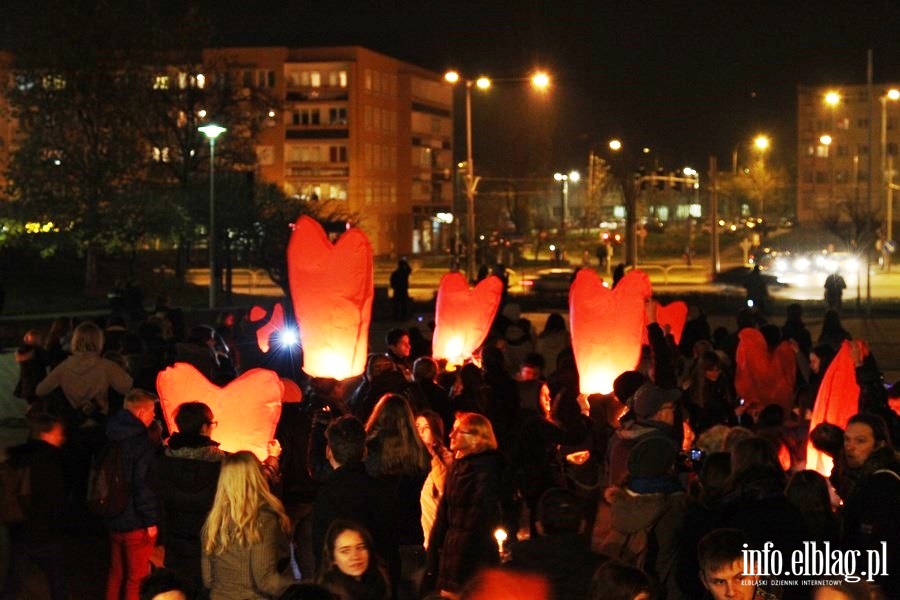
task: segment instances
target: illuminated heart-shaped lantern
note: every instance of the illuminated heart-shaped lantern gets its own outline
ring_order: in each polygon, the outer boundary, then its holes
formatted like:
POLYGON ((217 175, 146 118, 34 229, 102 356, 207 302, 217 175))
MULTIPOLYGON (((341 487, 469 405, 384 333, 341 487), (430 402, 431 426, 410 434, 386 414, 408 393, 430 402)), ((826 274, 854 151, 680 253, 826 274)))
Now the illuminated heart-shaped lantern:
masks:
MULTIPOLYGON (((856 380, 855 364, 851 354, 850 347, 853 342, 844 341, 840 350, 832 361, 824 375, 817 394, 810 422, 810 432, 821 423, 830 423, 846 429, 848 420, 858 412, 860 388, 856 380)), ((825 477, 830 476, 833 465, 832 458, 814 448, 811 442, 808 442, 806 468, 817 471, 825 477)))
POLYGON ((310 217, 302 216, 296 223, 287 250, 290 290, 304 354, 304 372, 314 377, 344 379, 361 374, 365 368, 368 338, 374 294, 374 270, 371 244, 363 232, 357 228, 352 228, 342 234, 335 245, 330 242, 320 224, 310 217))
POLYGON ((224 387, 220 387, 212 383, 192 365, 185 363, 177 363, 158 374, 156 385, 165 420, 170 431, 177 431, 174 416, 179 405, 186 402, 202 402, 208 405, 212 411, 217 424, 212 436, 226 452, 252 451, 261 461, 267 457, 267 443, 274 438, 275 429, 281 413, 284 386, 276 373, 263 369, 251 369, 224 387))
POLYGON ((688 307, 686 303, 682 301, 676 301, 664 306, 660 304, 657 308, 657 323, 665 330, 668 325, 671 334, 674 338, 676 345, 680 343, 683 330, 687 319, 688 307))
MULTIPOLYGON (((265 354, 269 351, 271 335, 284 327, 284 312, 281 303, 277 303, 273 306, 271 318, 266 322, 260 325, 256 332, 257 344, 260 350, 265 354)), ((257 323, 263 321, 268 313, 265 309, 259 306, 253 306, 250 311, 248 318, 251 323, 257 323)))
POLYGON ((786 415, 790 413, 793 404, 796 375, 796 363, 795 354, 789 342, 783 341, 771 352, 763 335, 758 329, 744 328, 738 334, 739 341, 735 361, 735 388, 739 397, 743 398, 747 404, 761 409, 770 404, 779 404, 784 410, 786 415))
POLYGON ((503 289, 503 282, 497 276, 489 276, 477 284, 474 288, 470 288, 463 274, 455 272, 443 275, 438 288, 436 303, 435 328, 432 341, 433 355, 436 359, 445 359, 451 364, 461 364, 470 357, 486 338, 500 303, 503 289))
POLYGON ((643 271, 634 270, 625 275, 613 290, 606 288, 597 273, 588 269, 580 269, 569 291, 570 323, 573 349, 580 378, 580 392, 586 394, 598 393, 605 394, 612 392, 614 379, 623 372, 634 369, 639 364, 646 315, 645 304, 652 292, 649 280, 643 271))

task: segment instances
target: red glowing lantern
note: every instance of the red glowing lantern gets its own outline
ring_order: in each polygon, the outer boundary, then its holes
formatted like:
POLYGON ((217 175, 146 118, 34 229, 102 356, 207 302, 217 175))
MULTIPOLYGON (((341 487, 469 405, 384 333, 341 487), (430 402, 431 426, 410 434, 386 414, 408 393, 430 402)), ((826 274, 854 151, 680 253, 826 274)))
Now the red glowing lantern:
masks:
POLYGON ((739 331, 739 342, 736 354, 735 387, 738 394, 749 407, 761 409, 770 404, 779 404, 784 410, 786 415, 790 413, 793 404, 796 375, 796 361, 793 349, 788 341, 781 342, 774 350, 770 350, 762 333, 758 329, 746 328, 739 331))
POLYGON ((500 303, 503 289, 503 282, 497 276, 489 276, 470 289, 464 274, 456 272, 443 275, 439 285, 436 302, 435 329, 432 342, 433 356, 437 359, 445 359, 452 364, 461 364, 470 357, 486 338, 500 303))
MULTIPOLYGON (((271 335, 284 327, 284 314, 282 305, 277 303, 273 306, 272 315, 268 322, 261 324, 257 330, 256 334, 258 347, 264 353, 269 351, 271 335)), ((248 319, 252 323, 256 323, 262 321, 267 314, 266 310, 259 306, 253 306, 250 311, 248 319)))
POLYGON ((373 255, 369 240, 360 229, 352 228, 343 233, 335 245, 330 242, 320 224, 310 217, 304 216, 297 221, 288 246, 287 257, 291 295, 304 354, 304 371, 314 377, 342 379, 358 375, 365 370, 368 337, 374 293, 373 255))
POLYGON ((263 369, 251 369, 224 387, 220 387, 210 382, 192 365, 185 363, 177 363, 158 374, 157 389, 165 420, 170 431, 177 431, 174 416, 178 406, 185 402, 195 401, 207 404, 211 409, 218 424, 213 433, 213 438, 220 443, 220 447, 227 452, 252 451, 261 461, 267 457, 267 443, 274 438, 275 429, 281 413, 284 386, 276 373, 263 369))
MULTIPOLYGON (((818 391, 810 422, 810 432, 821 423, 830 423, 845 429, 850 418, 858 413, 860 389, 856 379, 855 365, 851 352, 851 341, 844 341, 840 350, 831 363, 824 375, 818 391)), ((807 446, 807 457, 806 468, 815 470, 827 478, 830 474, 833 466, 832 458, 814 448, 810 441, 807 446)), ((855 341, 864 348, 864 343, 855 341)), ((863 355, 868 352, 865 348, 863 355)))
POLYGON ((682 301, 676 301, 664 306, 662 305, 657 305, 657 323, 665 330, 667 326, 677 345, 680 342, 683 330, 687 319, 688 307, 686 303, 682 301))
POLYGON ((597 393, 604 394, 611 393, 614 379, 623 372, 634 369, 639 363, 646 315, 645 304, 652 292, 649 280, 643 271, 634 270, 625 275, 614 289, 607 289, 595 271, 581 268, 569 290, 570 323, 573 349, 580 377, 580 392, 587 394, 597 393))

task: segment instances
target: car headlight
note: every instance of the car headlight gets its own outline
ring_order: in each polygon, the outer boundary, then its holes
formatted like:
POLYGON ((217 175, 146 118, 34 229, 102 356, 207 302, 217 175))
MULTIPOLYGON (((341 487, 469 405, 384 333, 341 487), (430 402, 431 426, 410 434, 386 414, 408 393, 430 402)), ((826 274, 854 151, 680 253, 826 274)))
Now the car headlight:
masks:
POLYGON ((857 273, 859 270, 859 263, 857 259, 853 258, 849 258, 844 261, 842 266, 843 270, 850 273, 857 273))
POLYGON ((797 258, 794 262, 794 269, 799 272, 805 272, 809 270, 810 266, 810 259, 803 257, 797 258))
POLYGON ((787 270, 788 266, 787 260, 783 258, 779 258, 774 261, 774 267, 777 272, 784 272, 787 270))

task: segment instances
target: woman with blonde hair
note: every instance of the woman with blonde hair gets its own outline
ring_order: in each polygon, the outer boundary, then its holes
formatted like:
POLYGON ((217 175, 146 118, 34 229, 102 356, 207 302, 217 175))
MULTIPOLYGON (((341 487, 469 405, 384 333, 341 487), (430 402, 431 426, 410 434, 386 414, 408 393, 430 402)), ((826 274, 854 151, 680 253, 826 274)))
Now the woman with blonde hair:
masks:
POLYGON ((428 573, 424 589, 436 589, 442 592, 459 593, 464 583, 484 567, 499 564, 498 544, 493 533, 504 524, 504 513, 510 507, 510 495, 503 483, 505 467, 503 457, 497 450, 497 442, 490 421, 482 415, 474 413, 458 413, 450 435, 450 450, 454 453, 455 461, 449 470, 428 545, 428 573))
POLYGON ((211 590, 210 600, 262 600, 276 598, 295 581, 292 576, 280 574, 277 567, 279 560, 288 558, 291 527, 282 504, 269 490, 258 460, 252 452, 242 451, 223 458, 214 502, 201 534, 202 551, 201 568, 204 585, 211 590))

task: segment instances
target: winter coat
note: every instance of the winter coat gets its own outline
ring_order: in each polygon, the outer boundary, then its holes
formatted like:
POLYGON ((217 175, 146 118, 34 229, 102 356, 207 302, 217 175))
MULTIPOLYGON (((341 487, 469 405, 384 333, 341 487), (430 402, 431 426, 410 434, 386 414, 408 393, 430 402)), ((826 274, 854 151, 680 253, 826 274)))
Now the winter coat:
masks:
POLYGON ((378 555, 385 558, 397 555, 396 528, 396 517, 394 507, 390 505, 391 493, 385 483, 370 476, 362 463, 343 465, 333 471, 320 488, 313 506, 312 538, 314 555, 320 561, 326 533, 332 522, 338 519, 345 519, 354 521, 366 527, 372 535, 378 555))
POLYGON ((844 531, 843 548, 848 549, 881 551, 881 542, 886 542, 887 552, 887 564, 885 570, 890 576, 879 582, 889 598, 900 598, 900 564, 896 549, 900 547, 900 522, 897 518, 897 507, 900 502, 900 459, 897 454, 888 448, 879 448, 873 452, 862 469, 864 473, 846 499, 843 507, 844 521, 844 531))
MULTIPOLYGON (((391 598, 391 590, 387 582, 386 575, 379 569, 370 567, 360 580, 346 575, 334 567, 321 576, 321 584, 331 592, 337 600, 386 600, 391 598)), ((376 560, 370 553, 370 561, 376 560)))
POLYGON ((112 361, 102 358, 97 353, 86 352, 75 354, 65 360, 50 372, 37 386, 35 391, 38 396, 46 396, 60 387, 72 408, 87 414, 99 410, 105 413, 108 408, 108 392, 110 388, 123 395, 132 389, 132 378, 128 373, 112 361))
POLYGON ((289 557, 289 539, 281 529, 277 515, 269 509, 263 509, 259 514, 261 541, 245 548, 234 544, 219 555, 211 555, 203 551, 201 561, 203 585, 211 590, 210 596, 211 600, 268 600, 278 598, 294 581, 292 576, 279 573, 277 564, 289 557))
MULTIPOLYGON (((395 534, 398 545, 412 545, 421 546, 423 542, 422 531, 420 526, 421 518, 421 510, 420 497, 422 488, 429 471, 425 466, 413 473, 399 473, 393 474, 385 473, 382 465, 381 438, 375 437, 367 441, 367 455, 364 463, 368 474, 384 483, 389 494, 389 503, 396 518, 397 525, 395 534)), ((423 451, 423 462, 427 456, 423 451)))
POLYGON ((162 510, 162 537, 165 550, 165 566, 195 581, 200 581, 201 530, 213 503, 224 452, 218 448, 218 444, 203 436, 186 436, 176 432, 169 439, 163 454, 156 457, 149 476, 150 485, 158 493, 162 510))
POLYGON ((117 443, 121 446, 123 467, 127 480, 130 498, 125 510, 119 515, 106 519, 108 530, 115 532, 125 532, 137 530, 157 525, 159 517, 158 497, 148 484, 147 475, 156 451, 146 426, 127 409, 121 409, 107 422, 106 433, 110 442, 117 443))
POLYGON ((502 526, 507 493, 503 484, 503 458, 495 449, 458 458, 448 473, 443 497, 440 502, 428 546, 428 569, 430 574, 436 575, 435 589, 456 592, 482 567, 495 565, 500 561, 494 531, 502 526))
POLYGON ((624 560, 643 570, 656 580, 666 600, 679 600, 682 596, 677 581, 677 571, 682 524, 685 510, 686 495, 681 491, 665 493, 636 493, 627 488, 612 487, 607 490, 599 506, 592 537, 591 548, 596 552, 613 554, 613 558, 624 560), (644 552, 638 556, 617 555, 613 549, 619 547, 610 540, 621 540, 624 545, 627 539, 632 548, 644 546, 644 552), (645 542, 637 543, 637 536, 645 536, 645 542))

